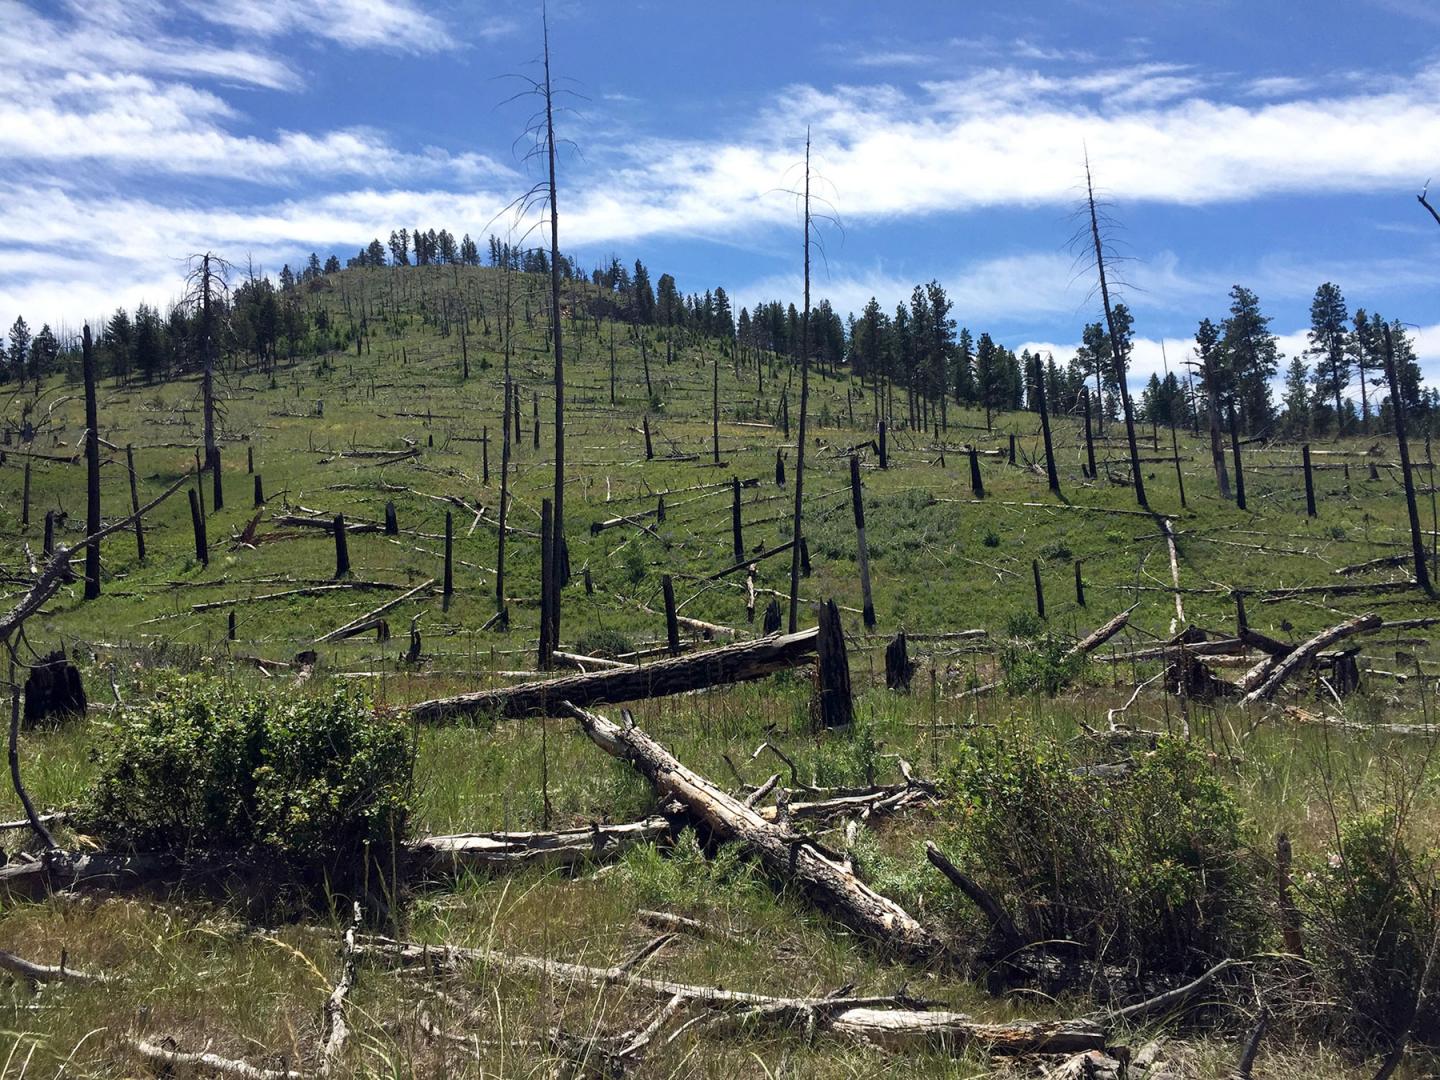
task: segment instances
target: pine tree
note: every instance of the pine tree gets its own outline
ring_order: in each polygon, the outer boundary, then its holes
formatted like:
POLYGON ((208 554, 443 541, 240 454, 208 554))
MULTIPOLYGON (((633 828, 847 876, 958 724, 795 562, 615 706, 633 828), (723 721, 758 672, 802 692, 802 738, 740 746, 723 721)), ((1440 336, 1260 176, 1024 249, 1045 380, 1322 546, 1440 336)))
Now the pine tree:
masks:
POLYGON ((59 343, 48 323, 43 325, 32 341, 30 347, 30 369, 32 377, 37 381, 55 370, 58 364, 60 353, 59 343))
POLYGON ((31 332, 23 316, 18 315, 9 333, 8 368, 14 378, 23 383, 26 376, 26 367, 32 337, 31 332))
POLYGON ((1285 424, 1291 435, 1302 436, 1308 434, 1310 423, 1309 394, 1309 370, 1302 356, 1294 356, 1291 361, 1286 373, 1284 398, 1285 414, 1285 424))
POLYGON ((972 403, 976 401, 974 362, 974 343, 968 327, 961 327, 955 344, 955 391, 957 403, 972 403))
MULTIPOLYGON (((1344 416, 1342 397, 1351 377, 1348 349, 1349 337, 1347 329, 1348 315, 1344 298, 1339 288, 1328 281, 1317 288, 1311 307, 1311 328, 1308 334, 1310 346, 1306 353, 1315 360, 1313 378, 1317 414, 1323 402, 1333 404, 1337 435, 1341 434, 1344 416)), ((1317 419, 1324 418, 1321 412, 1317 419)))
POLYGON ((1230 293, 1231 303, 1228 317, 1224 320, 1220 344, 1221 364, 1228 369, 1224 376, 1231 386, 1240 426, 1249 431, 1258 431, 1273 418, 1274 412, 1270 384, 1278 370, 1280 360, 1275 335, 1269 330, 1271 319, 1262 313, 1255 292, 1235 284, 1230 293))

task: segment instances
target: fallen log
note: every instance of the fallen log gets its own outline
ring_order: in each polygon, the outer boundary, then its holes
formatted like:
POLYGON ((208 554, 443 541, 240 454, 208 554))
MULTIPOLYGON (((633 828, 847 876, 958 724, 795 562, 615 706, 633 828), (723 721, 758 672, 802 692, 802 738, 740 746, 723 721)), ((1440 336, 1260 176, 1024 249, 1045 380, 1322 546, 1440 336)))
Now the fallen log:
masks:
POLYGON ((703 688, 752 680, 808 662, 816 653, 818 630, 813 628, 797 633, 729 645, 688 656, 664 660, 643 667, 610 670, 526 683, 507 688, 479 691, 417 703, 409 708, 410 719, 431 724, 463 716, 492 716, 510 718, 558 712, 565 701, 576 705, 609 704, 682 693, 703 688))
MULTIPOLYGON (((671 822, 659 815, 616 825, 594 825, 550 832, 470 833, 424 837, 407 843, 398 867, 405 879, 417 883, 447 879, 464 870, 498 873, 530 867, 569 868, 612 860, 639 843, 661 841, 671 830, 671 822)), ((0 900, 37 900, 55 891, 92 892, 126 892, 173 886, 183 881, 201 886, 212 882, 221 887, 252 877, 260 867, 242 855, 218 855, 189 859, 164 852, 58 852, 33 862, 13 862, 0 868, 0 900)), ((822 818, 842 812, 839 805, 819 804, 809 815, 822 818)), ((874 799, 888 810, 909 804, 893 795, 874 799)), ((0 953, 0 969, 6 966, 0 953)))
POLYGON ((452 875, 458 870, 504 872, 524 867, 569 868, 613 859, 633 846, 662 839, 671 831, 671 824, 665 817, 653 816, 638 821, 617 825, 599 825, 548 832, 475 833, 433 836, 417 840, 408 846, 405 864, 407 875, 413 879, 452 875))
POLYGON ((107 984, 110 980, 108 976, 90 973, 67 966, 63 960, 60 965, 52 966, 33 963, 7 951, 0 950, 0 968, 23 980, 33 987, 46 983, 68 981, 80 984, 95 985, 107 984))
POLYGON ((613 756, 629 761, 655 788, 659 795, 676 801, 717 840, 738 842, 757 855, 769 873, 802 886, 820 907, 833 913, 849 926, 900 956, 922 962, 944 959, 949 955, 941 939, 893 901, 869 888, 836 858, 813 842, 782 825, 775 824, 687 767, 631 722, 622 727, 567 701, 564 705, 594 743, 613 756))
POLYGON ((963 1046, 979 1046, 995 1054, 1053 1053, 1066 1054, 1105 1047, 1106 1033, 1099 1023, 1087 1020, 981 1022, 959 1012, 925 1010, 903 994, 862 998, 845 996, 791 998, 678 982, 637 974, 622 965, 603 968, 482 949, 424 945, 371 938, 357 945, 362 954, 432 971, 452 972, 482 965, 491 970, 586 986, 618 986, 662 999, 679 998, 690 1006, 781 1026, 803 1025, 813 1035, 830 1034, 889 1048, 927 1048, 951 1054, 963 1046))
POLYGON ((343 639, 361 631, 362 627, 407 600, 432 588, 435 583, 435 579, 429 579, 370 611, 316 639, 315 644, 327 643, 343 639))
POLYGON ((238 1077, 242 1080, 302 1080, 307 1074, 287 1069, 269 1069, 251 1065, 241 1060, 225 1058, 211 1052, 186 1052, 158 1045, 145 1039, 132 1039, 129 1044, 142 1057, 168 1070, 182 1070, 192 1072, 209 1072, 238 1077))
POLYGON ((1263 677, 1247 678, 1252 684, 1241 700, 1241 704, 1250 705, 1271 698, 1284 682, 1299 671, 1309 667, 1318 653, 1338 641, 1358 633, 1380 629, 1384 622, 1378 614, 1368 613, 1328 628, 1297 647, 1283 658, 1268 657, 1262 665, 1268 665, 1263 677))

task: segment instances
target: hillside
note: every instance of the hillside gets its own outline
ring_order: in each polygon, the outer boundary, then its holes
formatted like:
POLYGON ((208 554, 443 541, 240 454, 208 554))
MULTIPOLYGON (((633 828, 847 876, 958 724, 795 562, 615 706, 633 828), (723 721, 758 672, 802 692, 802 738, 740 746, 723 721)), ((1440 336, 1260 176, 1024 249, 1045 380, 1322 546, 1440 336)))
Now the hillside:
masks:
MULTIPOLYGON (((1219 496, 1207 433, 1142 424, 1141 456, 1151 513, 1136 508, 1121 424, 1096 437, 1097 477, 1086 477, 1085 423, 1074 414, 1050 417, 1059 492, 1049 490, 1039 414, 947 406, 944 428, 907 430, 896 388, 881 467, 872 388, 844 369, 810 371, 800 626, 815 625, 814 603, 834 599, 845 631, 856 721, 846 730, 814 731, 805 670, 737 686, 631 703, 637 725, 717 786, 754 791, 774 771, 791 790, 871 787, 913 773, 963 789, 978 756, 1030 747, 1098 785, 1110 766, 1166 786, 1164 735, 1174 735, 1233 804, 1266 919, 1243 984, 1225 989, 1240 1018, 1116 1018, 1112 1041, 1138 1048, 1167 1031, 1166 1059, 1190 1076, 1228 1071, 1254 1022, 1256 986, 1277 1017, 1269 1075, 1370 1075, 1363 1058, 1395 1030, 1337 1043, 1314 1036, 1322 1006, 1279 999, 1273 902, 1277 832, 1309 871, 1331 856, 1342 817, 1398 805, 1417 852, 1433 849, 1438 809, 1430 727, 1439 651, 1427 622, 1436 607, 1411 581, 1410 532, 1393 434, 1313 443, 1316 514, 1309 517, 1298 443, 1248 438, 1241 449, 1247 510, 1219 496), (1291 645, 1369 611, 1400 625, 1353 638, 1359 687, 1335 686, 1345 659, 1294 675, 1269 709, 1176 694, 1154 649, 1188 627, 1214 642, 1235 636, 1239 593, 1249 631, 1291 645), (851 489, 851 455, 859 458, 876 627, 865 629, 851 489), (918 669, 908 694, 885 688, 885 647, 902 630, 918 669), (1128 609, 1125 628, 1078 665, 1063 649, 1128 609)), ((303 300, 336 327, 364 329, 341 350, 299 360, 225 356, 218 376, 224 507, 216 510, 212 476, 198 479, 209 550, 198 560, 185 491, 143 518, 144 561, 129 530, 105 538, 100 599, 69 583, 25 625, 22 661, 64 647, 82 670, 92 715, 22 734, 20 766, 37 805, 70 806, 97 772, 91 752, 170 669, 305 695, 347 684, 389 707, 515 683, 536 672, 541 504, 551 493, 554 413, 542 278, 470 267, 434 266, 325 274, 303 300), (513 446, 503 608, 496 595, 506 345, 521 408, 513 446), (349 573, 336 578, 335 515, 344 515, 349 573), (377 611, 384 624, 342 640, 319 640, 377 611), (453 596, 441 596, 447 528, 453 535, 453 596), (502 329, 507 287, 515 326, 508 344, 502 329)), ((598 316, 593 285, 565 299, 568 584, 562 592, 560 648, 594 669, 666 650, 662 575, 672 578, 686 651, 711 648, 700 622, 759 639, 767 604, 788 602, 790 552, 757 558, 790 540, 801 375, 787 357, 598 316), (736 559, 732 498, 738 490, 744 558, 736 559), (755 557, 755 574, 714 574, 755 557)), ((644 971, 684 982, 795 995, 910 993, 991 1021, 1087 1017, 1097 1007, 1081 985, 1054 996, 992 997, 981 982, 871 948, 793 886, 686 839, 635 848, 609 870, 472 874, 390 913, 393 936, 608 966, 622 962, 657 933, 637 912, 654 908, 702 919, 715 934, 671 939, 644 971)), ((313 1055, 318 1033, 294 1020, 322 1016, 348 911, 289 922, 274 937, 253 935, 226 905, 174 898, 127 904, 54 897, 0 914, 0 944, 26 957, 108 971, 122 981, 5 1002, 10 1031, 45 1031, 33 1058, 48 1070, 73 1054, 90 1075, 124 1075, 128 1034, 145 1032, 269 1065, 313 1055)), ((596 1032, 641 1031, 663 1001, 470 963, 444 990, 365 967, 357 984, 350 1063, 357 1073, 545 1075, 567 1061, 581 1073, 604 1067, 596 1032)), ((549 829, 638 820, 661 806, 645 780, 596 748, 571 718, 556 716, 418 727, 414 835, 549 829)), ((77 383, 56 377, 3 400, 0 499, 6 610, 33 579, 50 510, 60 544, 85 537, 84 400, 77 383), (35 438, 18 441, 22 407, 35 438)), ((950 1043, 895 1050, 758 1022, 699 1025, 646 1052, 642 1075, 927 1075, 1036 1070, 950 1043)), ((926 859, 921 842, 932 837, 1011 904, 1013 879, 983 862, 971 819, 952 800, 845 830, 843 818, 815 825, 874 885, 977 949, 985 924, 926 859)), ((202 438, 198 375, 157 382, 104 380, 98 398, 105 522, 128 515, 133 494, 143 504, 195 469, 202 438)), ((1435 484, 1427 429, 1411 437, 1427 544, 1436 542, 1435 484)), ((1238 645, 1209 668, 1232 681, 1260 658, 1238 645)), ((1196 975, 1200 945, 1176 970, 1196 975)))

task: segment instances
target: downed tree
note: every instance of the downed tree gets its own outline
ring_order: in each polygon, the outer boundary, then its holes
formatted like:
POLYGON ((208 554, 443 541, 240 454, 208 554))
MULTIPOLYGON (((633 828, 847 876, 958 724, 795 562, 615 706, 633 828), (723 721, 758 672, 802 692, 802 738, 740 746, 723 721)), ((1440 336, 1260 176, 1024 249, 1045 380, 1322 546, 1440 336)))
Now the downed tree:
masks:
POLYGON ((624 727, 566 701, 567 711, 576 718, 590 739, 612 756, 627 760, 653 785, 660 796, 676 801, 717 840, 738 842, 757 855, 770 874, 800 884, 815 901, 857 931, 905 958, 921 962, 947 958, 948 952, 942 940, 892 900, 872 890, 844 865, 843 859, 789 828, 788 822, 774 823, 688 768, 628 719, 624 727))
POLYGON ((680 998, 687 1006, 731 1015, 740 1020, 786 1026, 802 1025, 813 1035, 834 1035, 888 1048, 931 1049, 949 1053, 974 1044, 996 1054, 1052 1053, 1067 1054, 1105 1047, 1106 1031, 1097 1021, 1081 1020, 981 1022, 963 1013, 925 1009, 904 994, 866 997, 842 996, 791 998, 678 982, 637 974, 624 964, 603 968, 489 950, 415 944, 371 937, 356 945, 363 955, 438 972, 452 972, 484 964, 488 969, 586 986, 617 986, 663 999, 680 998))
POLYGON ((768 637, 757 641, 738 643, 684 657, 663 660, 644 667, 607 670, 424 701, 409 707, 410 719, 431 724, 464 716, 492 716, 510 718, 560 712, 563 702, 579 706, 609 704, 682 693, 703 688, 757 679, 807 662, 816 654, 818 630, 813 628, 794 634, 768 637))
POLYGON ((1327 628, 1297 647, 1283 658, 1270 657, 1259 666, 1265 668, 1263 678, 1246 676, 1250 683, 1240 704, 1249 705, 1270 699, 1291 676, 1309 667, 1321 651, 1338 641, 1356 634, 1380 629, 1384 622, 1378 614, 1367 613, 1327 628))
POLYGON ((653 816, 638 821, 616 825, 599 825, 548 832, 469 833, 426 837, 409 845, 405 862, 408 874, 411 878, 453 874, 456 870, 505 871, 532 866, 566 869, 613 859, 637 844, 658 841, 670 833, 671 825, 663 816, 653 816))
MULTIPOLYGON (((430 836, 408 841, 398 868, 403 878, 414 884, 447 878, 461 871, 500 873, 536 866, 552 869, 567 869, 614 860, 637 844, 661 841, 671 832, 672 822, 656 814, 637 821, 612 825, 593 824, 555 831, 470 833, 430 836)), ((15 861, 0 868, 0 900, 37 900, 54 891, 95 892, 124 892, 187 883, 202 885, 209 881, 221 886, 250 877, 264 868, 245 856, 216 854, 193 858, 162 852, 57 852, 59 858, 29 862, 15 861)), ((922 786, 908 792, 895 786, 818 802, 794 804, 795 815, 823 819, 868 808, 877 813, 896 812, 927 796, 922 786)), ((28 828, 29 822, 0 823, 28 828)), ((1 952, 0 968, 8 967, 1 952)))

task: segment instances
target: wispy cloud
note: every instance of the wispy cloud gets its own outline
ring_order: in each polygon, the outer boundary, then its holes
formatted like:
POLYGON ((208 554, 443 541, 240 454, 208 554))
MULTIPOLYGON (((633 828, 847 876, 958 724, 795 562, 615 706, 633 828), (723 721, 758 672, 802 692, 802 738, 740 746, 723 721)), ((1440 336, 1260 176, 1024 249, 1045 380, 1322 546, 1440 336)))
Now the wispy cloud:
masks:
MULTIPOLYGON (((458 42, 445 22, 411 0, 328 0, 323 4, 310 0, 249 0, 236 4, 217 4, 209 0, 187 0, 186 7, 204 20, 264 39, 298 32, 348 46, 416 52, 429 52, 453 48, 458 42)), ((509 26, 504 20, 488 20, 479 26, 479 35, 488 37, 503 34, 509 26)))

